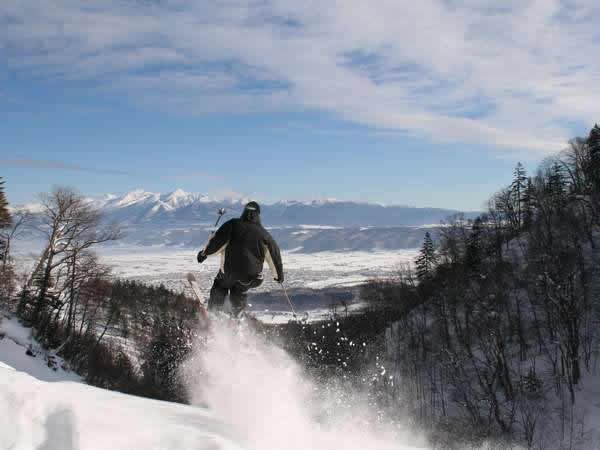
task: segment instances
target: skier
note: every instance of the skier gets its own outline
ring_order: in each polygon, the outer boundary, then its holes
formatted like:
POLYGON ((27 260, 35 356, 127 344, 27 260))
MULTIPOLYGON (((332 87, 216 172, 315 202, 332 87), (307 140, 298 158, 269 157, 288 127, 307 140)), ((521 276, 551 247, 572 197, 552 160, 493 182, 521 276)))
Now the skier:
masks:
POLYGON ((260 219, 260 207, 257 202, 251 201, 245 205, 241 218, 232 219, 223 224, 209 241, 204 249, 199 251, 197 258, 198 263, 204 262, 208 256, 217 253, 222 253, 221 267, 212 286, 208 303, 208 310, 222 309, 225 298, 229 292, 233 316, 237 317, 246 306, 247 290, 261 286, 263 281, 262 272, 265 258, 269 264, 277 282, 283 283, 284 279, 283 268, 279 248, 269 232, 263 228, 260 219))

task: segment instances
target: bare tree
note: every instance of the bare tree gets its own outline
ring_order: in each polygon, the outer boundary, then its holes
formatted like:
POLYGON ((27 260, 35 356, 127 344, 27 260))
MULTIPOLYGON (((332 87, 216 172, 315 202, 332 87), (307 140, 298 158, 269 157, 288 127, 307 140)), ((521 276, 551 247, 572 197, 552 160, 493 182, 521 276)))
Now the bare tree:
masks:
POLYGON ((56 269, 68 262, 76 260, 79 254, 95 245, 117 239, 122 235, 118 227, 102 225, 102 213, 86 199, 72 188, 64 187, 55 187, 50 193, 41 195, 42 211, 41 223, 37 229, 47 238, 46 247, 30 280, 31 282, 36 281, 38 289, 32 314, 33 323, 38 321, 45 305, 49 291, 52 277, 56 269))
POLYGON ((99 298, 103 296, 93 291, 94 286, 105 287, 101 283, 109 279, 110 275, 110 268, 99 263, 95 254, 85 251, 68 262, 68 278, 65 291, 65 304, 68 304, 68 312, 66 318, 67 337, 75 329, 77 318, 80 318, 80 328, 83 328, 83 324, 90 316, 89 312, 90 308, 90 299, 95 297, 96 293, 99 298), (79 312, 80 304, 83 310, 79 312))

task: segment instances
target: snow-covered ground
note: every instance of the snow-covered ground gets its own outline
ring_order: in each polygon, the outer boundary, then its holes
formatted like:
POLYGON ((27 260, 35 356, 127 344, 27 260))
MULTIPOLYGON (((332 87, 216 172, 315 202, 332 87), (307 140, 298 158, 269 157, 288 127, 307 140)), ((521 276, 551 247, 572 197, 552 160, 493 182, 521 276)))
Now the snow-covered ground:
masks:
MULTIPOLYGON (((286 286, 291 289, 298 288, 321 289, 331 287, 349 287, 358 285, 370 279, 392 276, 403 266, 413 263, 420 249, 405 249, 396 251, 384 251, 364 252, 360 251, 305 253, 291 250, 282 252, 282 257, 286 279, 286 286)), ((196 250, 177 249, 166 247, 135 247, 108 247, 95 249, 103 263, 112 267, 114 275, 153 284, 162 283, 167 287, 176 291, 187 289, 190 296, 194 294, 187 288, 186 274, 191 271, 195 274, 202 294, 207 296, 220 266, 220 256, 209 257, 201 266, 196 261, 196 250)), ((42 246, 40 242, 20 242, 15 255, 18 266, 31 270, 42 246)), ((284 323, 292 318, 282 296, 282 302, 263 311, 253 310, 260 320, 271 323, 284 323)), ((252 293, 269 292, 281 292, 281 287, 273 281, 269 267, 265 264, 265 281, 261 287, 252 290, 252 293)), ((328 317, 331 311, 324 306, 323 310, 311 310, 311 321, 328 317)))
MULTIPOLYGON (((310 254, 288 251, 282 252, 287 289, 302 288, 319 289, 331 287, 349 287, 358 285, 370 279, 395 275, 401 266, 412 263, 418 252, 418 248, 399 251, 359 252, 323 252, 310 254)), ((112 267, 115 274, 122 277, 154 284, 162 283, 166 286, 177 291, 187 288, 186 274, 191 271, 195 274, 202 294, 207 297, 220 264, 220 256, 212 256, 200 266, 196 261, 196 251, 185 249, 132 247, 130 248, 103 248, 98 250, 101 260, 112 267)), ((293 317, 288 312, 287 302, 283 301, 269 309, 252 311, 260 320, 270 323, 285 323, 293 317)), ((281 287, 275 282, 269 268, 265 265, 265 282, 257 289, 253 289, 251 293, 268 292, 281 292, 281 287)), ((330 315, 330 309, 310 311, 311 321, 325 318, 330 315)))
POLYGON ((39 450, 171 449, 240 449, 229 436, 225 427, 211 416, 207 410, 128 396, 74 382, 47 383, 23 372, 0 367, 0 449, 39 450))
POLYGON ((69 370, 63 360, 52 352, 44 351, 32 336, 31 329, 23 327, 16 318, 2 314, 0 309, 0 361, 16 370, 28 373, 41 380, 49 382, 70 380, 71 381, 81 381, 81 377, 69 370))
MULTIPOLYGON (((322 308, 299 312, 295 318, 287 305, 282 302, 280 305, 275 305, 274 307, 261 310, 257 308, 253 308, 251 303, 247 311, 253 316, 262 322, 268 324, 283 324, 288 323, 292 320, 298 320, 311 322, 331 319, 332 315, 332 308, 322 308)), ((357 302, 348 306, 348 314, 356 313, 365 307, 364 302, 357 302)), ((336 314, 343 315, 347 313, 342 307, 337 307, 336 314)))
MULTIPOLYGON (((346 389, 341 385, 320 385, 309 381, 300 368, 282 349, 255 336, 247 329, 218 328, 205 351, 199 346, 181 370, 193 403, 189 406, 134 397, 88 386, 74 373, 62 369, 63 361, 57 356, 49 368, 49 354, 42 351, 32 338, 30 330, 23 327, 15 319, 0 313, 0 449, 25 450, 71 450, 137 449, 276 450, 287 449, 404 450, 429 447, 420 433, 407 427, 404 420, 394 420, 376 408, 363 393, 346 389), (26 354, 27 349, 34 349, 35 357, 26 354)), ((578 391, 574 425, 585 435, 573 449, 598 449, 600 414, 600 377, 587 374, 578 391)), ((555 449, 557 431, 548 430, 541 448, 555 449)), ((495 445, 487 444, 479 449, 496 449, 495 445)), ((403 383, 401 379, 392 379, 393 383, 403 383)), ((389 372, 378 376, 390 377, 389 372)))
MULTIPOLYGON (((420 249, 411 249, 376 251, 369 252, 359 251, 332 251, 313 253, 303 253, 293 250, 281 252, 287 285, 292 288, 297 287, 317 289, 334 286, 352 286, 374 278, 394 275, 402 265, 412 264, 420 249)), ((166 247, 117 246, 94 249, 103 263, 113 267, 113 273, 119 276, 156 284, 161 283, 175 290, 182 290, 186 284, 185 277, 188 272, 194 272, 202 289, 207 293, 220 266, 220 256, 209 257, 202 265, 197 264, 196 259, 197 250, 181 249, 166 247)), ((39 241, 17 241, 13 254, 18 267, 24 270, 31 270, 41 251, 43 243, 39 241)), ((279 288, 272 280, 269 270, 265 264, 265 282, 257 291, 271 291, 279 288)))
MULTIPOLYGON (((407 249, 396 251, 360 252, 323 252, 310 254, 288 251, 281 253, 288 287, 297 287, 320 288, 332 286, 346 286, 355 285, 372 278, 393 275, 403 264, 412 263, 419 249, 407 249)), ((185 286, 185 276, 187 272, 194 271, 202 289, 207 293, 220 265, 219 256, 211 257, 203 265, 196 264, 196 250, 161 248, 133 247, 131 248, 106 248, 97 250, 103 261, 114 268, 114 273, 120 276, 155 283, 163 282, 166 286, 179 290, 185 286)), ((265 282, 258 291, 270 291, 278 288, 265 266, 265 282)))
POLYGON ((141 449, 272 450, 293 449, 402 450, 413 448, 428 448, 418 433, 408 431, 401 423, 382 420, 358 394, 325 389, 307 381, 298 366, 278 347, 261 341, 246 330, 235 331, 225 327, 212 338, 207 351, 195 353, 182 370, 194 404, 190 406, 139 398, 88 386, 69 373, 50 369, 42 358, 32 358, 24 353, 31 341, 30 333, 13 319, 4 319, 2 327, 4 337, 0 342, 0 448, 16 450, 68 450, 141 449))

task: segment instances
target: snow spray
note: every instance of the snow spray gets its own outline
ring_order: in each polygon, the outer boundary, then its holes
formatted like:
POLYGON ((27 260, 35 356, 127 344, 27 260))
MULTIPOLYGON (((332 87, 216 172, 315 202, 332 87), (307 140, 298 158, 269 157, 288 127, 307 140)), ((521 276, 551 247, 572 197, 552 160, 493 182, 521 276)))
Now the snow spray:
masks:
POLYGON ((197 348, 182 369, 193 405, 206 407, 218 418, 229 425, 240 445, 249 450, 311 449, 316 450, 342 449, 351 450, 403 450, 427 447, 424 439, 401 424, 394 422, 386 423, 377 418, 377 414, 360 393, 341 392, 337 389, 325 389, 304 375, 301 368, 284 350, 256 335, 249 329, 233 329, 225 327, 217 327, 206 345, 198 343, 197 348))

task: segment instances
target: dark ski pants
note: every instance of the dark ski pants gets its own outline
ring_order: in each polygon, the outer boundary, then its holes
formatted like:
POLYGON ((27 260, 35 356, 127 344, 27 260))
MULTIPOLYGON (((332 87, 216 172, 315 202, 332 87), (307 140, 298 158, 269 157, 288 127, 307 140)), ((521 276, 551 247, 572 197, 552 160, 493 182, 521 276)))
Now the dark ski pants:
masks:
POLYGON ((229 294, 230 301, 232 309, 232 314, 235 318, 243 311, 247 304, 247 291, 251 288, 259 286, 262 282, 262 277, 251 278, 248 282, 232 279, 222 272, 219 272, 212 286, 208 303, 208 310, 219 310, 223 308, 225 297, 229 294))

